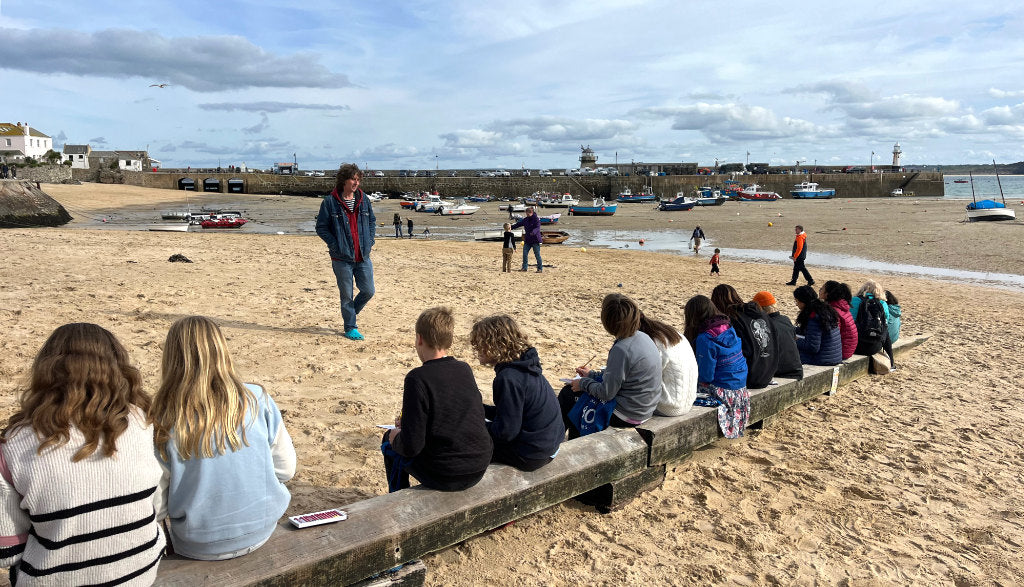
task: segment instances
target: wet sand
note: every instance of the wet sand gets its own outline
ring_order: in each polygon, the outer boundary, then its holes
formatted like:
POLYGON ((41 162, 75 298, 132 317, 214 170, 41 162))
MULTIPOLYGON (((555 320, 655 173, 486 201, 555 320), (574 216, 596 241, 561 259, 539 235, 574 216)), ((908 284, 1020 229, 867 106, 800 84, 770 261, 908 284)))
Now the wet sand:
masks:
MULTIPOLYGON (((500 312, 514 314, 538 349, 548 379, 555 382, 593 354, 604 356, 612 341, 599 326, 599 300, 613 290, 636 297, 645 311, 682 329, 685 299, 727 281, 747 297, 764 288, 774 292, 784 314, 797 314, 787 287, 790 266, 736 262, 728 258, 728 247, 790 248, 792 226, 766 227, 780 211, 785 225, 803 222, 811 234, 811 251, 849 248, 859 255, 917 263, 923 246, 895 246, 865 232, 880 218, 890 233, 928 235, 932 265, 954 267, 973 254, 969 267, 988 262, 1005 272, 1021 272, 1019 225, 959 225, 959 202, 877 201, 848 206, 843 202, 779 202, 773 205, 726 204, 723 208, 671 214, 623 208, 621 230, 640 230, 657 222, 685 238, 698 222, 724 250, 721 278, 708 277, 707 256, 560 246, 543 247, 546 272, 500 274, 500 244, 390 238, 393 207, 377 207, 381 236, 373 253, 377 294, 359 317, 365 343, 342 340, 336 288, 323 243, 315 236, 216 231, 177 233, 85 229, 104 214, 135 206, 157 210, 175 203, 177 192, 87 184, 43 187, 77 217, 68 228, 0 230, 6 262, 0 266, 0 394, 4 418, 11 412, 17 385, 47 334, 66 321, 92 321, 109 328, 125 343, 151 391, 157 387, 161 343, 171 322, 186 314, 205 314, 222 323, 243 378, 264 385, 280 404, 300 457, 290 513, 326 509, 386 491, 375 424, 390 422, 400 405, 402 378, 418 362, 412 346, 414 318, 426 307, 446 304, 456 311, 458 337, 451 354, 469 360, 468 332, 474 318, 500 312), (176 252, 191 258, 191 265, 166 261, 176 252), (827 232, 825 224, 847 228, 846 234, 827 232), (845 207, 838 220, 825 207, 845 207)), ((865 378, 841 389, 840 394, 788 410, 770 429, 735 441, 721 441, 670 469, 665 484, 608 516, 570 501, 426 558, 430 585, 720 584, 913 584, 1004 585, 1024 583, 1024 509, 1017 499, 1024 489, 1019 388, 1024 348, 1018 325, 1024 320, 1024 293, 903 276, 885 278, 883 285, 901 297, 906 333, 928 332, 934 336, 888 376, 865 378)), ((816 280, 837 279, 858 287, 870 274, 813 268, 816 280)), ((288 198, 277 203, 298 217, 315 213, 316 200, 288 198)), ((483 396, 489 398, 493 370, 473 365, 483 396)), ((583 231, 608 219, 572 218, 562 229, 583 231)), ((431 219, 433 233, 453 229, 466 220, 431 219)), ((485 221, 503 220, 495 210, 485 221)))

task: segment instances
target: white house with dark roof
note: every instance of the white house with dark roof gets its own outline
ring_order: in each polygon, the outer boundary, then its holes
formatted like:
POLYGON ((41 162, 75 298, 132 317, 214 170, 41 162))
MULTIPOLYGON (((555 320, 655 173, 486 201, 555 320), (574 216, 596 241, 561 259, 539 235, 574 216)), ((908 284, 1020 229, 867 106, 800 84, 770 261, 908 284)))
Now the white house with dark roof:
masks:
POLYGON ((19 122, 17 123, 0 123, 0 158, 6 161, 13 160, 22 160, 28 157, 40 159, 52 148, 52 138, 32 128, 26 123, 19 122))
POLYGON ((89 169, 89 158, 92 152, 90 145, 71 145, 65 144, 62 153, 64 161, 71 161, 71 168, 82 169, 89 169))
POLYGON ((91 151, 85 159, 89 168, 110 168, 112 162, 117 161, 117 169, 127 171, 148 171, 154 163, 158 165, 158 161, 151 159, 146 151, 91 151))

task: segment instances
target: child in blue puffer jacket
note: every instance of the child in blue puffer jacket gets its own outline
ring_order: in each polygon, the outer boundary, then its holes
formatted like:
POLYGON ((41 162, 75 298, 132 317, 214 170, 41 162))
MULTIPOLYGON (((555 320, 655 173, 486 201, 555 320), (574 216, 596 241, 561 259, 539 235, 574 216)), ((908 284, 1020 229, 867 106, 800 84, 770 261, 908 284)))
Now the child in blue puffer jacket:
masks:
POLYGON ((820 299, 814 289, 807 285, 796 288, 793 294, 800 312, 796 319, 797 344, 802 364, 830 366, 838 365, 843 359, 841 331, 839 325, 839 316, 833 307, 820 299))
POLYGON ((742 436, 749 420, 750 396, 746 387, 747 373, 747 364, 742 353, 741 341, 730 324, 728 317, 718 310, 708 296, 698 295, 689 300, 684 309, 685 327, 683 333, 694 349, 698 367, 698 393, 706 394, 719 401, 718 412, 719 425, 726 438, 735 438, 742 436))

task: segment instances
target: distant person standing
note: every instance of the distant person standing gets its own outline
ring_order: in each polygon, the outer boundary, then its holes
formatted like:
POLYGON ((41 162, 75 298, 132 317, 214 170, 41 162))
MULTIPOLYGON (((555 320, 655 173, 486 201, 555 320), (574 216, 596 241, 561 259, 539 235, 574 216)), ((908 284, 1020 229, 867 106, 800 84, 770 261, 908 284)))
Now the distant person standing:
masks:
POLYGON ((400 214, 396 212, 394 215, 393 222, 395 229, 396 238, 402 238, 402 232, 401 234, 402 228, 402 222, 400 214))
POLYGON ((407 226, 408 238, 412 238, 413 236, 414 222, 413 220, 410 216, 407 220, 407 226))
POLYGON ((4 162, 0 167, 0 179, 7 179, 8 175, 8 165, 4 162))
POLYGON ((375 238, 376 219, 370 201, 359 188, 362 173, 356 164, 343 164, 338 171, 335 189, 324 198, 316 222, 316 232, 327 245, 340 294, 340 308, 344 323, 344 336, 351 340, 363 340, 363 336, 357 328, 356 316, 375 293, 372 262, 369 257, 375 238), (353 283, 360 293, 354 297, 353 283))
POLYGON ((523 250, 523 262, 520 271, 524 272, 528 271, 528 256, 531 249, 534 253, 537 266, 537 272, 543 272, 543 266, 540 251, 540 246, 542 239, 540 228, 540 218, 536 215, 533 205, 526 208, 526 216, 511 226, 512 229, 523 227, 524 231, 523 239, 524 243, 523 250))
POLYGON ((790 281, 785 285, 795 286, 799 275, 802 273, 807 281, 808 285, 814 285, 814 280, 805 266, 805 261, 807 252, 806 235, 804 229, 800 224, 795 227, 795 237, 791 257, 794 263, 792 277, 790 281))
POLYGON ((512 259, 516 246, 515 234, 511 230, 511 226, 509 223, 505 223, 503 227, 503 246, 502 253, 503 257, 502 272, 511 272, 512 259))
POLYGON ((699 251, 702 241, 705 240, 705 235, 701 227, 698 224, 695 228, 692 234, 691 238, 693 249, 695 254, 699 254, 699 251))

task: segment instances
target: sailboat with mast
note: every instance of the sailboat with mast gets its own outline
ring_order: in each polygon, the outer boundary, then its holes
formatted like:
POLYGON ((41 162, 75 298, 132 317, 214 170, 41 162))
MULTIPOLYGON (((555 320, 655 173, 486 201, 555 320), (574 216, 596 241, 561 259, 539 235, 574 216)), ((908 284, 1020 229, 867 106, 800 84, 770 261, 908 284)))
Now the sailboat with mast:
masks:
POLYGON ((972 191, 972 203, 966 206, 967 216, 968 220, 972 222, 979 221, 988 221, 1015 220, 1015 211, 1005 206, 1005 198, 994 159, 993 164, 1002 202, 997 202, 991 199, 987 199, 977 200, 974 188, 973 179, 973 175, 969 173, 969 177, 972 191))

